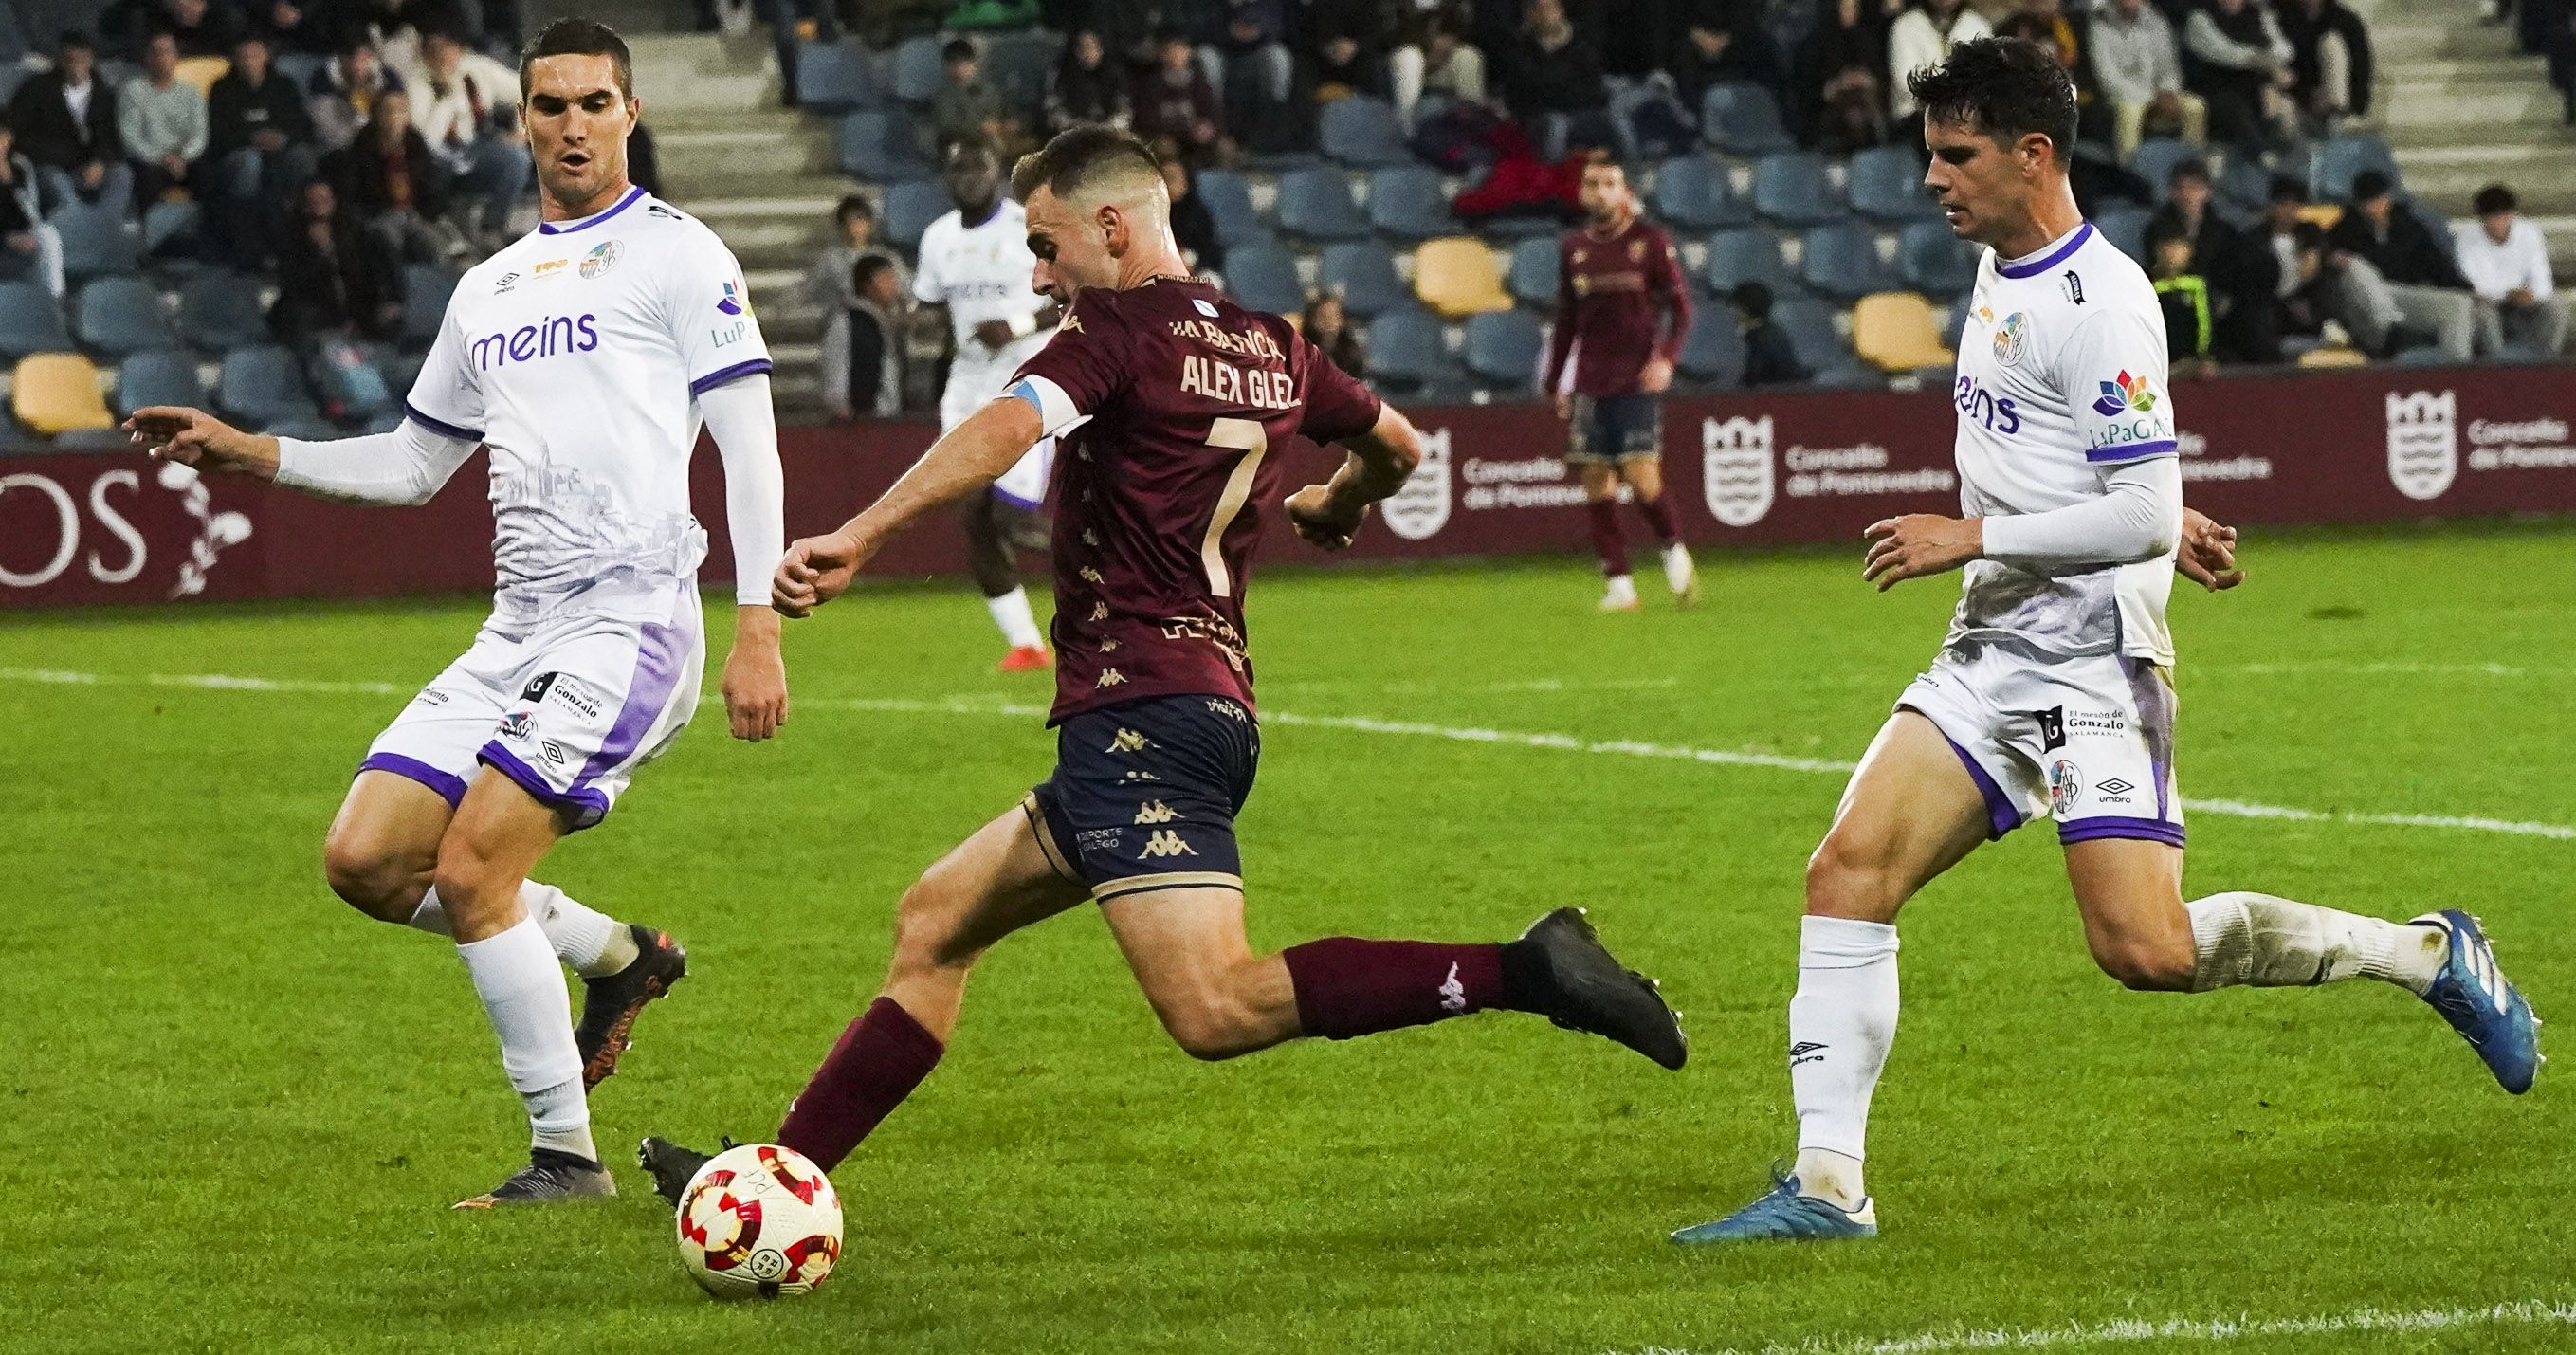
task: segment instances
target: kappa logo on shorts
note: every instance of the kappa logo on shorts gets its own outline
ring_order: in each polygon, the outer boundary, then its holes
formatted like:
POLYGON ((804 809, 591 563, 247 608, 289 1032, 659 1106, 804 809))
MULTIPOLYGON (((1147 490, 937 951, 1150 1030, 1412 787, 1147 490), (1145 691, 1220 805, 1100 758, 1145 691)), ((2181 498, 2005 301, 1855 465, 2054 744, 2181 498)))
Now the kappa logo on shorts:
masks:
POLYGON ((1161 801, 1157 800, 1141 804, 1132 823, 1139 825, 1149 825, 1170 823, 1176 820, 1178 814, 1161 801))
POLYGON ((2084 788, 2080 769, 2069 760, 2060 759, 2050 765, 2048 776, 2053 812, 2062 817, 2073 808, 2084 788))
POLYGON ((1437 989, 1442 1009, 1454 1014, 1466 1011, 1466 996, 1459 965, 1453 961, 1444 980, 1437 989))
POLYGON ((1164 858, 1185 855, 1196 856, 1196 851, 1185 843, 1176 830, 1162 829, 1154 832, 1149 836, 1138 859, 1164 858))
POLYGON ((1089 619, 1094 622, 1105 621, 1109 617, 1109 612, 1105 602, 1096 602, 1089 619))
POLYGON ((2067 740, 2063 706, 2034 712, 2033 717, 2039 726, 2044 742, 2044 752, 2052 752, 2066 745, 2067 740))
POLYGON ((533 713, 523 711, 509 714, 501 721, 500 730, 503 737, 516 741, 528 741, 534 734, 533 713))
POLYGON ((1149 746, 1149 741, 1140 732, 1121 727, 1117 732, 1111 743, 1105 751, 1113 753, 1128 753, 1140 751, 1149 746))

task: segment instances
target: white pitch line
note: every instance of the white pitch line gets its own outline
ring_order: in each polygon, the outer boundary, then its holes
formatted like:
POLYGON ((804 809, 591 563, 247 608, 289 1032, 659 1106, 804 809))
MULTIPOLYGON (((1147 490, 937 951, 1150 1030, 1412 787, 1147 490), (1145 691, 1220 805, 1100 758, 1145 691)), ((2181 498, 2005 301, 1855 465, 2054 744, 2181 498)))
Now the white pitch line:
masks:
MULTIPOLYGON (((1598 740, 1562 733, 1516 731, 1350 716, 1311 715, 1273 710, 1260 716, 1265 724, 1632 758, 1846 776, 1856 768, 1853 762, 1738 750, 1716 749, 1625 740, 1598 740)), ((2448 814, 2325 811, 2224 799, 2185 799, 2190 812, 2247 818, 2370 826, 2446 829, 2576 841, 2576 826, 2448 814)), ((140 685, 274 693, 400 695, 410 690, 385 683, 267 679, 214 674, 125 676, 42 669, 0 668, 0 681, 57 685, 140 685)), ((793 708, 912 714, 936 714, 1041 718, 1045 706, 972 697, 941 699, 796 697, 793 708)), ((701 704, 719 704, 712 696, 701 704)))
POLYGON ((2360 676, 2398 675, 2407 676, 2476 676, 2500 678, 2516 678, 2564 675, 2560 673, 2489 662, 2463 663, 2438 663, 2377 661, 2354 664, 2291 662, 2268 662, 2216 665, 2210 671, 2262 676, 2321 674, 2360 676))
POLYGON ((2441 1332, 2492 1326, 2576 1325, 2576 1303, 2521 1300, 2483 1307, 2394 1311, 2370 1308, 2303 1318, 2265 1318, 2073 1321, 2045 1328, 1956 1329, 1888 1339, 1821 1339, 1792 1344, 1772 1344, 1751 1350, 1736 1348, 1694 1351, 1682 1348, 1646 1347, 1634 1355, 1942 1355, 1946 1352, 2077 1348, 2110 1345, 2190 1341, 2220 1343, 2284 1336, 2441 1332))

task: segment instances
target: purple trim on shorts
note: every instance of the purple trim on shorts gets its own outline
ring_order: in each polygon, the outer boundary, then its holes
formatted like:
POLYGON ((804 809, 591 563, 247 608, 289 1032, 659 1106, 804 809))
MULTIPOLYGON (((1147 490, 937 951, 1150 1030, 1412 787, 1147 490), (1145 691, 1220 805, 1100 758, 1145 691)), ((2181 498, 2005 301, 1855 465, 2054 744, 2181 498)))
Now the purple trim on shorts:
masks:
MULTIPOLYGON (((685 655, 686 633, 676 622, 648 624, 641 628, 641 642, 625 699, 602 744, 574 777, 571 789, 576 794, 586 789, 591 781, 634 757, 644 737, 670 705, 685 655)), ((696 606, 695 592, 684 592, 679 604, 684 607, 696 606)))
POLYGON ((2044 258, 2026 263, 2008 264, 1998 258, 1997 271, 2001 277, 2016 279, 2029 277, 2050 270, 2068 258, 2092 238, 2095 229, 2088 220, 2065 244, 2044 258))
POLYGON ((2102 839, 2131 839, 2155 841, 2178 848, 2185 847, 2185 831, 2181 826, 2164 820, 2128 817, 2104 816, 2060 822, 2059 838, 2062 845, 2102 839))
POLYGON ((568 791, 557 789, 542 775, 496 741, 487 742, 478 752, 479 761, 506 776, 534 798, 571 817, 575 831, 594 825, 605 816, 609 808, 608 796, 596 789, 578 786, 568 791))
POLYGON ((369 754, 357 768, 357 772, 382 771, 413 780, 438 793, 453 809, 459 806, 467 788, 463 779, 413 758, 398 754, 381 752, 369 754))
POLYGON ((1990 825, 1989 840, 1997 840, 2023 823, 2022 815, 1996 781, 1965 748, 1950 739, 1945 733, 1943 737, 1975 783, 1988 810, 1990 825))

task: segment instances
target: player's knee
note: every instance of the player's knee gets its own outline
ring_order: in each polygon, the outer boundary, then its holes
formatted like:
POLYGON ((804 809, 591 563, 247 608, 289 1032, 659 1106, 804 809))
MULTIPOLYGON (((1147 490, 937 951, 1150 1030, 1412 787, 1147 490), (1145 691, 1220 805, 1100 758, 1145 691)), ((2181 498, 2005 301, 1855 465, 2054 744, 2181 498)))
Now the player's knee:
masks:
POLYGON ((1902 901, 1889 897, 1893 875, 1880 853, 1838 835, 1829 835, 1809 857, 1805 878, 1807 912, 1812 915, 1869 919, 1875 920, 1902 901))
POLYGON ((2102 971, 2132 991, 2185 991, 2191 988, 2196 969, 2196 956, 2190 946, 2136 937, 2114 937, 2092 939, 2090 946, 2095 961, 2102 971))
POLYGON ((434 885, 452 923, 463 927, 516 897, 518 881, 484 853, 469 845, 451 842, 441 847, 433 874, 434 885))
POLYGON ((425 863, 411 859, 407 853, 390 851, 343 834, 327 838, 324 849, 324 876, 333 893, 365 915, 384 921, 404 924, 411 919, 427 889, 425 863))
POLYGON ((1259 1037, 1259 1023, 1247 1002, 1222 984, 1194 984, 1186 991, 1154 995, 1154 1004, 1158 1017, 1175 1043, 1192 1058, 1209 1062, 1228 1060, 1263 1047, 1266 1042, 1259 1037))
POLYGON ((975 956, 964 945, 951 910, 945 906, 946 893, 928 872, 906 890, 896 908, 892 965, 896 971, 933 969, 971 963, 975 956))

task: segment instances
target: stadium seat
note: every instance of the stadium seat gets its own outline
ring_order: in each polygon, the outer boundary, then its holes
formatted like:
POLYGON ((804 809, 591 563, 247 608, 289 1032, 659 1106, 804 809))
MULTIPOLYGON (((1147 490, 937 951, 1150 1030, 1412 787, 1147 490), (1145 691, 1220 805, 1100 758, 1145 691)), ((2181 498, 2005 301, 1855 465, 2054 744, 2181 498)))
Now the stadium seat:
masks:
POLYGON ((1230 291, 1241 304, 1253 310, 1293 317, 1301 312, 1306 300, 1306 289, 1300 279, 1294 257, 1277 244, 1259 244, 1235 250, 1228 255, 1225 277, 1230 291))
POLYGON ((2250 154, 2232 154, 2216 185, 2215 202, 2222 214, 2239 226, 2245 226, 2266 213, 2269 207, 2272 172, 2259 158, 2250 154))
POLYGON ((1730 307, 1704 305, 1695 310, 1692 326, 1678 355, 1675 366, 1687 379, 1731 389, 1741 383, 1746 355, 1736 315, 1730 307))
POLYGON ((281 346, 262 344, 237 348, 224 354, 216 393, 217 405, 227 415, 243 422, 246 427, 267 431, 291 420, 319 421, 319 411, 306 388, 299 361, 291 351, 281 346))
POLYGON ((1192 192, 1207 208, 1214 223, 1219 240, 1230 249, 1273 240, 1272 232, 1262 220, 1252 200, 1249 184, 1241 175, 1231 171, 1210 169, 1198 172, 1193 178, 1192 192))
POLYGON ((2456 244, 2449 219, 2436 208, 2420 199, 2408 197, 2400 199, 2402 208, 2414 216, 2424 228, 2438 249, 2456 264, 2456 244))
POLYGON ((115 204, 104 198, 94 204, 74 195, 65 199, 46 219, 61 233, 64 269, 73 280, 133 273, 137 266, 140 238, 140 228, 115 204))
POLYGON ((1322 105, 1318 126, 1318 147, 1326 157, 1341 164, 1361 168, 1377 168, 1412 164, 1414 159, 1406 143, 1404 132, 1393 107, 1383 100, 1364 95, 1351 95, 1322 105))
POLYGON ((861 179, 882 184, 929 178, 935 174, 914 140, 910 122, 902 115, 876 110, 859 110, 843 117, 838 132, 838 161, 843 170, 861 179))
POLYGON ((201 95, 210 94, 213 85, 228 72, 231 64, 228 58, 218 56, 182 57, 178 61, 175 76, 176 82, 192 86, 201 95))
POLYGON ((326 68, 329 58, 319 53, 286 50, 274 52, 272 59, 273 68, 278 75, 286 80, 290 89, 309 90, 318 74, 326 68))
POLYGON ((1834 193, 1823 156, 1810 152, 1785 152, 1765 157, 1754 167, 1753 206, 1759 216, 1776 223, 1800 227, 1822 225, 1846 218, 1846 208, 1834 193))
POLYGON ((1340 170, 1328 167, 1313 167, 1289 172, 1278 181, 1277 218, 1279 226, 1290 234, 1317 241, 1352 240, 1366 236, 1370 225, 1354 200, 1349 182, 1340 170))
POLYGON ((2146 250, 2146 231, 2152 215, 2144 209, 2123 204, 2116 204, 2105 207, 2093 217, 2093 225, 2108 241, 2143 267, 2149 262, 2146 250))
POLYGON ((1898 373, 1953 366, 1957 355, 1943 340, 1941 320, 1925 297, 1912 292, 1886 292, 1860 298, 1854 312, 1854 345, 1862 358, 1885 372, 1898 373))
POLYGON ((309 376, 325 413, 341 425, 364 428, 396 412, 402 403, 364 345, 345 342, 333 342, 323 345, 313 358, 309 376))
POLYGON ((1426 166, 1413 165, 1379 169, 1369 177, 1368 222, 1379 234, 1407 242, 1417 242, 1462 231, 1462 225, 1453 212, 1440 174, 1426 166))
POLYGON ((1534 236, 1517 241, 1512 248, 1507 276, 1507 288, 1518 301, 1532 306, 1549 307, 1554 305, 1559 287, 1560 251, 1558 240, 1534 236))
POLYGON ((1750 227, 1720 232, 1709 239, 1703 274, 1711 291, 1722 297, 1740 283, 1750 281, 1765 283, 1777 293, 1795 289, 1773 237, 1764 229, 1750 227))
POLYGON ((1899 236, 1898 267, 1907 285, 1937 300, 1950 300, 1966 294, 1973 285, 1984 247, 1959 238, 1945 221, 1923 221, 1907 226, 1899 236))
POLYGON ((74 309, 75 336, 85 349, 114 359, 141 350, 171 347, 179 342, 155 288, 137 277, 110 277, 94 280, 80 288, 74 309))
POLYGON ((1386 247, 1374 241, 1333 243, 1323 251, 1319 273, 1319 290, 1340 294, 1347 314, 1363 320, 1409 302, 1407 290, 1386 247))
POLYGON ((913 180, 889 185, 886 190, 882 215, 886 239, 907 251, 917 249, 928 226, 955 208, 951 196, 942 182, 935 180, 913 180))
POLYGON ((1654 198, 1655 210, 1666 227, 1695 232, 1747 225, 1752 219, 1749 209, 1733 189, 1730 169, 1723 163, 1705 156, 1693 155, 1666 159, 1657 170, 1654 198))
POLYGON ((1033 122, 1043 108, 1048 81, 1060 54, 1061 40, 1042 29, 1032 28, 1020 31, 994 33, 984 38, 985 50, 980 72, 999 94, 1005 108, 1033 122))
POLYGON ((2173 168, 2187 161, 2205 158, 2203 149, 2176 139, 2158 138, 2142 142, 2128 159, 2127 167, 2149 185, 2155 203, 2160 205, 2170 197, 2170 181, 2173 168))
POLYGON ((1858 151, 1849 162, 1849 195, 1853 208, 1865 217, 1896 226, 1941 218, 1936 203, 1924 183, 1924 157, 1912 148, 1903 146, 1879 146, 1858 151))
POLYGON ((1509 310, 1473 315, 1465 325, 1465 366, 1478 381, 1499 392, 1532 392, 1538 385, 1540 359, 1546 340, 1539 322, 1525 311, 1509 310))
POLYGON ((192 348, 212 353, 264 341, 269 332, 258 288, 252 279, 227 270, 211 270, 188 279, 181 289, 178 320, 181 333, 192 348))
POLYGON ((1703 136, 1709 144, 1730 154, 1749 157, 1762 156, 1794 149, 1795 144, 1787 131, 1778 105, 1769 88, 1748 82, 1724 82, 1711 86, 1703 97, 1701 111, 1703 136))
POLYGON ((404 347, 424 350, 435 341, 449 300, 459 279, 440 266, 425 264, 411 264, 404 269, 404 312, 399 338, 404 347))
POLYGON ((1415 291, 1422 301, 1446 318, 1455 319, 1475 314, 1512 309, 1513 300, 1503 286, 1502 269, 1491 247, 1479 237, 1460 236, 1425 241, 1415 254, 1415 291))
POLYGON ((2383 139, 2373 135, 2346 135, 2329 138, 2315 148, 2310 190, 2317 201, 2345 201, 2350 197, 2352 181, 2362 171, 2375 169, 2386 175, 2394 186, 2404 184, 2395 158, 2383 139))
POLYGON ((1771 318, 1789 340, 1791 347, 1802 364, 1820 374, 1859 366, 1850 344, 1841 336, 1834 322, 1834 312, 1823 303, 1806 298, 1793 298, 1776 301, 1771 318))
POLYGON ((13 359, 40 352, 60 352, 73 346, 60 311, 52 296, 43 287, 27 282, 0 282, 0 357, 13 359))
POLYGON ((136 409, 154 405, 202 407, 209 399, 194 355, 179 348, 130 353, 117 365, 114 409, 121 414, 130 414, 136 409))
POLYGON ((1810 291, 1847 303, 1872 293, 1894 289, 1900 284, 1896 273, 1879 257, 1875 232, 1868 227, 1849 221, 1810 229, 1802 237, 1800 276, 1810 291))
POLYGON ((862 108, 876 106, 882 99, 868 54, 855 44, 807 42, 798 42, 795 52, 795 86, 800 108, 821 115, 838 115, 862 108))
POLYGON ((945 63, 941 53, 946 41, 940 35, 920 35, 905 40, 894 49, 890 67, 892 94, 902 103, 919 106, 929 104, 946 82, 945 63))
POLYGON ((11 409, 19 422, 33 432, 49 437, 78 430, 112 429, 116 424, 99 391, 99 372, 87 357, 69 353, 40 353, 21 358, 14 368, 11 409))
POLYGON ((1436 317, 1416 307, 1404 307, 1384 313, 1368 324, 1365 331, 1373 380, 1400 387, 1417 389, 1425 385, 1458 378, 1458 368, 1447 352, 1443 325, 1436 317))
MULTIPOLYGON (((140 248, 147 259, 186 241, 196 233, 202 217, 201 208, 194 202, 156 202, 146 208, 142 221, 140 248)), ((156 259, 155 263, 168 263, 167 259, 156 259)))

